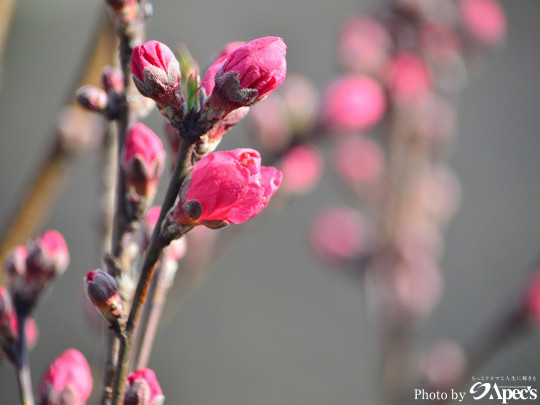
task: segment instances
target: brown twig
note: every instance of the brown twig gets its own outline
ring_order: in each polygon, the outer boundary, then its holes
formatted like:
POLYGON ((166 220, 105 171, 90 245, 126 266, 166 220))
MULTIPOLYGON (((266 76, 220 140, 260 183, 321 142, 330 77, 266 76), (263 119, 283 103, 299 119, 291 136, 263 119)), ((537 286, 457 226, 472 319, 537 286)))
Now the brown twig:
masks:
POLYGON ((4 53, 6 47, 10 29, 12 21, 13 14, 15 10, 16 0, 0 0, 0 72, 3 59, 4 53))
MULTIPOLYGON (((118 358, 118 370, 114 390, 113 405, 119 405, 123 402, 125 384, 133 350, 133 345, 142 310, 147 298, 148 290, 161 253, 166 244, 160 238, 161 228, 159 225, 154 228, 149 245, 146 251, 141 271, 140 277, 134 297, 125 332, 125 335, 120 344, 120 352, 118 358)), ((182 183, 190 168, 191 156, 193 152, 193 143, 181 138, 180 142, 180 146, 175 166, 161 209, 160 215, 157 224, 161 224, 168 212, 175 202, 182 183)))
MULTIPOLYGON (((116 140, 111 140, 105 151, 108 157, 109 167, 113 166, 116 161, 116 174, 114 204, 114 212, 113 216, 108 216, 112 224, 110 231, 110 259, 107 264, 107 271, 117 279, 129 276, 130 266, 130 258, 125 253, 128 241, 134 229, 127 213, 126 188, 121 162, 122 149, 129 129, 136 123, 139 117, 138 111, 133 101, 136 97, 131 76, 130 58, 134 47, 142 42, 145 34, 144 15, 139 7, 137 14, 125 19, 126 15, 122 13, 113 15, 113 21, 119 41, 119 52, 120 66, 124 79, 124 90, 120 97, 120 114, 117 121, 117 135, 116 140)), ((103 390, 101 400, 102 405, 110 404, 113 394, 113 388, 117 374, 117 360, 120 343, 114 331, 108 329, 106 341, 105 366, 103 380, 103 390)), ((123 283, 119 283, 119 291, 126 305, 129 305, 131 292, 126 290, 123 283)), ((110 171, 111 175, 114 176, 114 171, 110 171)))
POLYGON ((34 401, 29 362, 27 341, 26 328, 26 322, 28 318, 27 314, 17 311, 18 329, 18 334, 16 363, 15 364, 17 371, 17 376, 21 397, 22 405, 34 405, 34 401))

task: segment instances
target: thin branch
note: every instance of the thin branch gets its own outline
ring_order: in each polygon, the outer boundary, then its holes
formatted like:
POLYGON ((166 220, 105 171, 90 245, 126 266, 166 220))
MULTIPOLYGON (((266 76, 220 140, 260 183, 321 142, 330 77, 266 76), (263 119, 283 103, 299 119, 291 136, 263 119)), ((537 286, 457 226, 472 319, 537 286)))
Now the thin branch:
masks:
POLYGON ((17 310, 18 329, 17 356, 16 366, 18 381, 21 397, 22 405, 34 405, 34 401, 29 362, 26 329, 26 322, 28 318, 27 314, 21 313, 17 310))
MULTIPOLYGON (((154 228, 149 245, 146 251, 143 263, 140 277, 134 297, 125 332, 125 339, 121 341, 118 362, 118 371, 114 390, 113 405, 119 405, 123 402, 125 384, 133 350, 134 339, 136 335, 141 313, 147 297, 149 287, 160 256, 165 244, 160 237, 161 228, 159 225, 154 228)), ((181 138, 180 143, 180 148, 174 170, 161 209, 160 215, 157 224, 161 224, 167 213, 174 204, 183 181, 187 174, 190 167, 191 156, 193 152, 193 144, 185 139, 181 138)))
POLYGON ((0 0, 0 72, 1 70, 1 66, 7 43, 12 22, 16 4, 16 0, 0 0))

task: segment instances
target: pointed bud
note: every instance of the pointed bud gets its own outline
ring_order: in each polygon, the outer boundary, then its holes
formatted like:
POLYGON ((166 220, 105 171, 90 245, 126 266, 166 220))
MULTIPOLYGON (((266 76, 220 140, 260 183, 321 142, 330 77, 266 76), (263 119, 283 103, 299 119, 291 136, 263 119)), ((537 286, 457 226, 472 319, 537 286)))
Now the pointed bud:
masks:
POLYGON ((108 92, 112 90, 117 93, 121 93, 124 89, 124 80, 122 72, 117 68, 110 66, 106 66, 103 71, 102 76, 102 82, 104 89, 108 92))
POLYGON ((153 200, 160 177, 163 171, 165 156, 163 145, 159 137, 149 128, 141 123, 137 123, 131 129, 127 135, 123 151, 123 158, 122 162, 125 175, 128 195, 128 200, 133 206, 132 214, 136 217, 139 217, 149 203, 153 200))
POLYGON ((95 86, 91 85, 85 85, 77 90, 76 94, 76 98, 79 103, 84 107, 89 110, 94 112, 103 113, 107 108, 108 102, 108 98, 106 93, 102 90, 95 86))
POLYGON ((164 397, 160 386, 154 373, 151 369, 145 368, 146 369, 141 369, 134 372, 128 376, 128 387, 125 396, 124 405, 162 405, 164 402, 164 397))
POLYGON ((178 107, 181 103, 181 76, 179 63, 176 59, 172 51, 165 45, 157 41, 149 41, 141 45, 136 46, 132 54, 131 61, 131 66, 134 82, 141 94, 154 100, 160 109, 164 108, 171 105, 178 107))
POLYGON ((201 87, 205 90, 207 96, 210 96, 212 94, 215 84, 215 79, 216 75, 223 65, 231 53, 236 49, 246 44, 246 42, 240 41, 235 42, 231 42, 225 45, 220 52, 214 61, 207 70, 203 78, 201 83, 201 87))
POLYGON ((238 107, 250 105, 275 91, 283 82, 286 76, 286 46, 281 37, 264 37, 249 42, 233 51, 227 58, 219 71, 215 74, 215 84, 209 104, 218 115, 227 113, 238 107))
POLYGON ((77 349, 68 349, 51 364, 45 372, 42 378, 38 389, 37 400, 37 405, 54 405, 59 404, 84 405, 88 399, 92 390, 93 382, 89 365, 84 356, 77 349))
POLYGON ((103 270, 97 270, 88 272, 84 279, 84 289, 88 298, 110 323, 122 327, 125 322, 125 317, 122 300, 118 292, 118 287, 114 278, 103 270))

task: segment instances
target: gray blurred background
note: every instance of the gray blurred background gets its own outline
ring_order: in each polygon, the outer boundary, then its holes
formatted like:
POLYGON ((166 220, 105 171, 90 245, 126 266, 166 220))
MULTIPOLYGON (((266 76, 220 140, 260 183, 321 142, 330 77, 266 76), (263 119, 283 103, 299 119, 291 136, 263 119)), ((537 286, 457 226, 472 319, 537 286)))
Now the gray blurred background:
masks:
MULTIPOLYGON (((376 334, 366 315, 361 288, 356 279, 318 260, 308 246, 306 225, 321 209, 342 199, 328 172, 314 194, 294 201, 280 216, 240 235, 201 287, 190 296, 159 333, 151 362, 170 404, 201 405, 280 405, 377 404, 376 334)), ((444 258, 445 292, 432 317, 420 328, 419 343, 425 347, 440 337, 449 337, 466 344, 515 300, 540 249, 540 94, 540 54, 537 41, 540 36, 540 4, 538 0, 502 1, 509 20, 509 37, 482 74, 472 78, 459 105, 459 141, 450 162, 463 183, 463 206, 448 228, 444 258)), ((46 149, 56 117, 79 66, 102 6, 101 2, 77 0, 19 1, 5 57, 0 94, 0 131, 3 145, 0 149, 0 221, 4 221, 46 149)), ((166 0, 156 2, 148 36, 170 45, 185 41, 203 67, 225 42, 269 35, 283 36, 288 46, 289 72, 301 72, 322 86, 337 72, 334 45, 340 21, 352 12, 368 12, 382 2, 350 0, 247 0, 182 2, 166 0)), ((56 228, 66 236, 72 255, 71 266, 36 313, 41 337, 31 356, 35 386, 48 363, 67 347, 78 347, 99 371, 103 340, 84 323, 81 300, 83 274, 100 265, 96 237, 99 159, 96 153, 87 153, 77 162, 45 228, 56 228)), ((538 335, 525 338, 500 353, 481 374, 485 375, 530 375, 540 378, 538 335)), ((0 364, 0 405, 17 404, 16 382, 11 365, 0 364)), ((245 122, 225 137, 221 149, 241 146, 248 127, 245 122)), ((161 135, 161 119, 155 114, 146 122, 161 135)), ((95 373, 97 387, 101 376, 95 373)))

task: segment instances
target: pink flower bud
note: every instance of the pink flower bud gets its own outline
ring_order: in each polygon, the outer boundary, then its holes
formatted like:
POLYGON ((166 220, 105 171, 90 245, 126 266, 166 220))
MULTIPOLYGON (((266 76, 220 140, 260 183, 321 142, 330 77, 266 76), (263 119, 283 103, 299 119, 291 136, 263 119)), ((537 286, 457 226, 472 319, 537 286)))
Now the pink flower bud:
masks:
POLYGON ((428 67, 424 61, 418 56, 413 53, 407 52, 401 52, 396 55, 390 64, 386 74, 389 92, 396 100, 405 103, 414 101, 418 101, 427 96, 432 86, 432 78, 428 67))
POLYGON ((90 368, 84 356, 77 349, 68 349, 55 360, 48 368, 45 372, 42 378, 38 389, 37 400, 37 405, 50 405, 59 404, 82 405, 87 401, 91 393, 93 384, 90 368))
POLYGON ((40 277, 51 278, 62 274, 66 269, 69 263, 70 258, 68 248, 65 240, 61 233, 55 230, 49 230, 42 235, 36 238, 34 242, 30 246, 28 251, 27 266, 27 276, 31 278, 36 277, 40 277))
POLYGON ((207 70, 201 82, 201 87, 204 88, 207 96, 211 95, 213 91, 215 84, 215 77, 217 73, 221 68, 231 53, 236 49, 246 44, 246 42, 240 41, 235 42, 231 42, 227 44, 223 47, 213 63, 210 66, 207 70))
POLYGON ((386 108, 386 101, 382 88, 377 82, 370 78, 365 76, 350 74, 336 79, 329 85, 323 97, 323 107, 322 116, 323 122, 330 130, 347 132, 364 131, 369 130, 379 122, 382 118, 386 108))
POLYGON ((76 98, 79 103, 84 107, 89 110, 94 112, 103 113, 107 108, 108 102, 108 98, 106 93, 102 90, 95 86, 89 85, 85 85, 77 90, 76 94, 76 98))
POLYGON ((124 79, 121 70, 111 66, 106 66, 103 71, 102 76, 102 83, 104 88, 107 92, 112 90, 117 93, 121 93, 124 89, 124 79))
POLYGON ((391 40, 389 35, 380 23, 367 16, 356 16, 346 21, 341 27, 338 52, 339 52, 339 58, 344 67, 353 71, 372 74, 380 73, 380 71, 388 57, 389 52, 391 45, 391 40))
POLYGON ((215 76, 215 85, 210 104, 215 111, 223 110, 225 114, 238 107, 250 105, 256 101, 270 94, 282 84, 286 75, 286 45, 280 37, 264 37, 249 42, 233 51, 227 58, 222 67, 215 76))
POLYGON ((461 17, 465 28, 470 35, 478 41, 486 45, 495 45, 503 39, 506 33, 506 27, 507 23, 503 8, 496 0, 461 0, 459 4, 461 17))
POLYGON ((135 84, 140 92, 145 96, 153 99, 161 109, 169 105, 178 104, 181 97, 181 76, 179 64, 172 51, 165 45, 157 41, 149 41, 141 45, 135 47, 131 59, 131 67, 135 84))
POLYGON ((84 289, 88 298, 105 318, 112 323, 120 326, 124 324, 125 315, 123 309, 123 305, 122 300, 118 292, 118 287, 115 278, 100 269, 88 272, 84 279, 84 289))
POLYGON ((248 220, 258 214, 265 208, 269 201, 280 185, 282 173, 273 167, 261 167, 261 159, 259 153, 252 149, 236 149, 236 150, 212 153, 199 161, 192 172, 191 180, 184 184, 181 199, 173 215, 174 220, 178 223, 183 224, 190 223, 210 226, 214 223, 221 222, 239 224, 248 220))
POLYGON ((354 135, 339 139, 333 154, 333 161, 336 171, 340 175, 347 181, 357 185, 373 184, 379 180, 383 172, 384 166, 383 154, 379 145, 371 139, 366 137, 354 135))
POLYGON ((326 259, 333 261, 353 260, 359 258, 362 253, 366 250, 367 239, 366 232, 366 226, 363 217, 357 212, 348 208, 333 208, 319 214, 311 226, 310 231, 310 237, 311 243, 316 252, 326 259))
POLYGON ((310 145, 300 145, 291 149, 281 160, 280 167, 283 173, 282 190, 289 194, 303 194, 309 192, 317 183, 322 175, 323 165, 323 159, 321 153, 314 147, 310 145))
POLYGON ((149 201, 153 199, 160 177, 163 171, 165 156, 163 145, 159 137, 149 128, 141 123, 136 123, 128 133, 126 139, 123 152, 122 162, 129 194, 131 194, 130 199, 139 200, 143 198, 149 201))
POLYGON ((137 370, 128 376, 128 385, 125 396, 124 405, 160 405, 164 403, 164 397, 161 388, 153 370, 146 368, 137 370))

